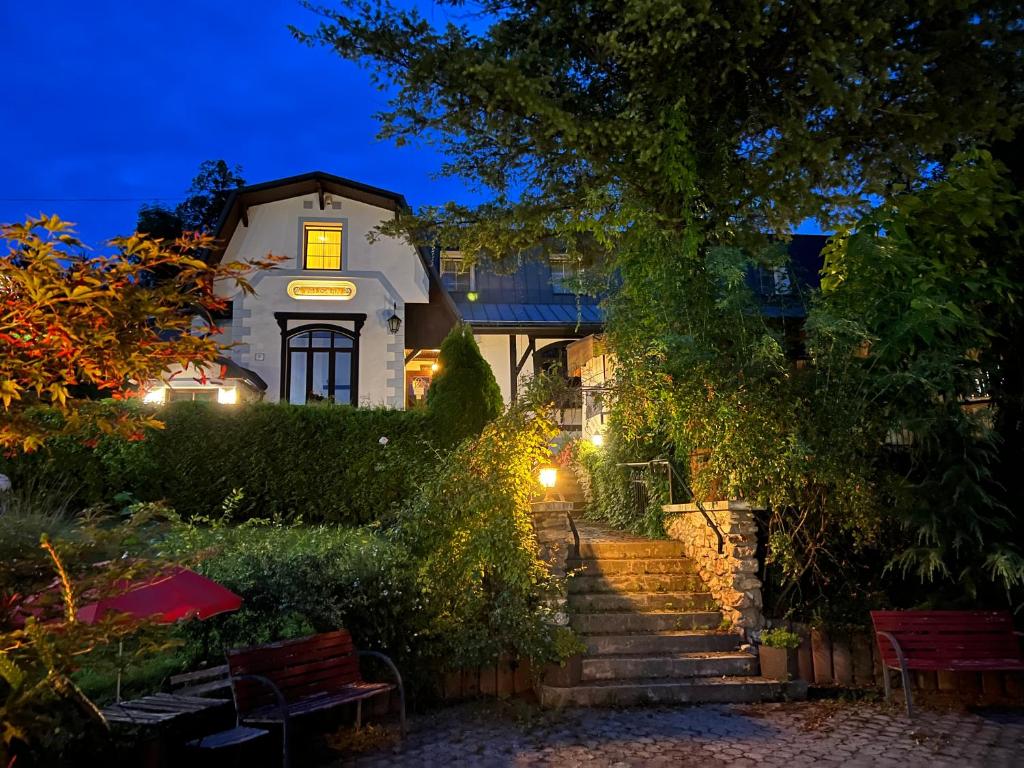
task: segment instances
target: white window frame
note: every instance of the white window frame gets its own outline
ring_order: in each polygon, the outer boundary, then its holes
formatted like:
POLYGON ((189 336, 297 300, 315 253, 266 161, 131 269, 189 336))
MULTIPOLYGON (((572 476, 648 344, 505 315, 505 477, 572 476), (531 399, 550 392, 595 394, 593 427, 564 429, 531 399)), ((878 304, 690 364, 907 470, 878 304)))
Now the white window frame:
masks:
POLYGON ((465 260, 462 254, 458 252, 442 252, 440 259, 440 267, 439 272, 442 284, 447 291, 460 293, 476 291, 475 270, 475 264, 465 269, 465 260), (468 272, 469 281, 468 287, 464 288, 459 286, 457 282, 454 287, 450 285, 446 282, 446 275, 456 276, 456 281, 468 272), (452 265, 456 262, 463 267, 456 270, 446 269, 446 265, 452 265))
POLYGON ((552 254, 549 258, 549 266, 551 273, 551 284, 553 293, 557 295, 575 295, 579 292, 575 287, 566 285, 565 281, 577 281, 584 270, 579 261, 571 258, 566 254, 552 254), (571 267, 571 274, 566 274, 566 266, 571 267))

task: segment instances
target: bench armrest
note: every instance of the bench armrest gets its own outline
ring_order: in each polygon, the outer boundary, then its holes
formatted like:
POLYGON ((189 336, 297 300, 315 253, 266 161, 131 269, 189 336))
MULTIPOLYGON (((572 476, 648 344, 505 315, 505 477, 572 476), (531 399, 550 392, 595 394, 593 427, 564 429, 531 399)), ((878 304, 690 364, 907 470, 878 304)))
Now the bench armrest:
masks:
POLYGON ((388 667, 398 686, 402 688, 402 679, 397 667, 391 659, 386 655, 380 652, 374 651, 358 650, 358 657, 370 657, 379 659, 388 667))
MULTIPOLYGON (((233 696, 235 692, 235 685, 237 681, 249 681, 258 683, 269 689, 274 695, 276 707, 280 714, 281 718, 282 744, 282 768, 289 768, 289 720, 287 702, 281 690, 275 683, 265 676, 253 674, 245 674, 237 675, 231 674, 230 677, 233 696)), ((240 726, 243 720, 243 715, 237 703, 237 696, 235 696, 236 718, 236 723, 240 726)))
MULTIPOLYGON (((288 717, 288 711, 287 702, 283 694, 276 684, 265 676, 252 674, 244 674, 240 675, 233 675, 230 677, 233 693, 236 682, 241 681, 249 681, 258 683, 269 689, 272 693, 275 699, 275 705, 281 716, 282 723, 287 723, 288 717)), ((243 718, 243 714, 237 702, 237 697, 235 697, 236 712, 240 725, 243 718)))
MULTIPOLYGON (((876 631, 876 635, 879 637, 885 638, 891 645, 896 653, 897 661, 902 672, 906 670, 906 662, 902 647, 897 639, 892 633, 883 631, 876 631)), ((883 659, 883 666, 885 663, 883 659)))
POLYGON ((397 667, 391 659, 385 654, 375 651, 358 650, 358 657, 370 657, 378 659, 384 663, 390 670, 396 682, 400 700, 401 733, 404 738, 406 730, 405 698, 403 681, 397 667))

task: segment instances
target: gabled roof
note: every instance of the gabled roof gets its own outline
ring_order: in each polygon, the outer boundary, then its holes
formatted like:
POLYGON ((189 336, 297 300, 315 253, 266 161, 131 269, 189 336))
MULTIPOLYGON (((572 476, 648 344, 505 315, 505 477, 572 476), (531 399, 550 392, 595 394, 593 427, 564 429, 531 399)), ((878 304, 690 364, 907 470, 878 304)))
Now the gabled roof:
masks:
MULTIPOLYGON (((320 210, 324 210, 324 195, 331 194, 358 201, 400 214, 410 209, 404 195, 320 171, 303 174, 242 187, 232 191, 226 203, 215 232, 216 244, 210 255, 215 262, 221 259, 239 224, 248 225, 248 207, 314 194, 319 196, 320 210)), ((428 277, 430 304, 415 306, 416 326, 427 328, 416 341, 421 345, 438 346, 444 334, 438 338, 439 328, 452 326, 458 319, 459 315, 454 303, 443 287, 428 251, 423 248, 415 248, 428 277)))
POLYGON ((398 193, 374 187, 320 171, 304 174, 241 187, 232 191, 226 203, 215 232, 217 243, 212 253, 214 260, 220 259, 239 223, 247 226, 247 212, 249 207, 317 193, 320 200, 320 209, 324 210, 324 194, 337 195, 398 213, 410 209, 404 197, 398 193))

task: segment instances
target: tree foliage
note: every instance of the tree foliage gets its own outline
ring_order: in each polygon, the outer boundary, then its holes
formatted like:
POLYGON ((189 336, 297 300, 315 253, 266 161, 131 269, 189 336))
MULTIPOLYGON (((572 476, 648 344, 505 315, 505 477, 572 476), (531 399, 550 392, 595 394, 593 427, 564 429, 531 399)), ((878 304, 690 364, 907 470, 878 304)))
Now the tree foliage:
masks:
POLYGON ((25 411, 37 405, 52 405, 63 414, 62 429, 75 434, 90 425, 107 432, 138 436, 141 427, 155 425, 151 419, 122 412, 115 419, 108 410, 91 407, 90 401, 94 396, 121 398, 160 377, 171 364, 209 364, 223 351, 210 317, 225 304, 214 292, 215 281, 233 281, 243 291, 252 292, 246 278, 253 270, 277 263, 273 257, 229 265, 209 265, 198 256, 211 242, 205 237, 182 238, 170 245, 138 235, 112 240, 113 255, 84 256, 69 224, 52 215, 1 228, 9 249, 0 258, 0 397, 5 415, 0 423, 0 450, 34 451, 54 432, 51 424, 26 418, 25 411), (155 283, 146 276, 170 268, 168 279, 155 283))
POLYGON ((230 166, 222 159, 202 161, 184 200, 173 209, 157 204, 144 205, 139 210, 136 227, 136 231, 157 239, 173 241, 186 232, 214 234, 230 193, 245 184, 240 165, 230 166))
POLYGON ((442 172, 462 176, 495 194, 477 208, 450 204, 399 224, 422 237, 440 231, 440 240, 465 252, 509 257, 557 232, 562 250, 593 252, 592 229, 613 235, 621 225, 624 202, 647 212, 661 228, 699 227, 719 239, 735 232, 778 231, 809 216, 824 220, 865 209, 867 195, 886 194, 893 182, 915 182, 969 142, 1011 137, 1020 120, 1021 30, 1018 4, 1006 0, 903 2, 708 3, 701 0, 598 0, 538 3, 514 0, 442 1, 428 17, 393 4, 348 0, 337 11, 314 7, 323 19, 315 31, 292 30, 301 42, 324 46, 369 68, 391 94, 390 109, 381 114, 383 136, 399 142, 436 141, 449 159, 442 172))

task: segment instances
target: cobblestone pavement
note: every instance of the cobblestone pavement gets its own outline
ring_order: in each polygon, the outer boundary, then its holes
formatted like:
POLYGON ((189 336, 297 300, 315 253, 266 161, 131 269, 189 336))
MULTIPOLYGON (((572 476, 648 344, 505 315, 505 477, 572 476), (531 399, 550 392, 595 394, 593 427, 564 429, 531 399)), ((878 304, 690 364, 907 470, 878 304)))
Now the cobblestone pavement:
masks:
POLYGON ((414 718, 402 751, 389 750, 347 758, 334 765, 367 768, 382 766, 536 766, 624 768, 634 766, 702 766, 783 766, 791 768, 802 766, 1024 766, 1024 712, 1017 710, 948 713, 919 711, 912 722, 898 709, 865 702, 808 702, 760 705, 721 705, 621 710, 571 710, 561 713, 543 713, 516 705, 465 705, 414 718))

